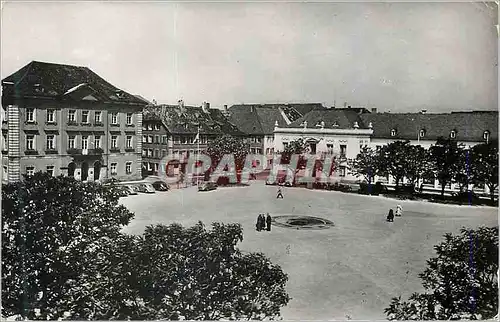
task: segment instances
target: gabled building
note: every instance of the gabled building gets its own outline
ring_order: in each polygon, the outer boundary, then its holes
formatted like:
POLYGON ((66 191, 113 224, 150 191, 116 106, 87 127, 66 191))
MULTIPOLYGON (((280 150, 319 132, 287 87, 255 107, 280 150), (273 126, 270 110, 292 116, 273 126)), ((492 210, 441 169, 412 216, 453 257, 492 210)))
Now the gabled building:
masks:
POLYGON ((340 178, 353 179, 354 177, 349 171, 349 165, 348 160, 356 158, 362 147, 366 146, 370 144, 370 138, 373 132, 369 125, 362 121, 361 114, 365 111, 347 108, 336 108, 326 109, 314 109, 302 117, 284 126, 275 126, 274 131, 276 152, 282 152, 290 142, 301 139, 306 143, 307 153, 331 158, 336 157, 340 161, 339 166, 332 175, 340 178))
POLYGON ((143 140, 144 148, 144 162, 143 166, 147 171, 148 174, 157 174, 161 159, 168 153, 179 160, 179 162, 170 162, 166 172, 172 175, 177 174, 180 169, 179 164, 182 164, 190 154, 196 154, 198 151, 203 152, 211 141, 225 134, 242 137, 245 135, 224 116, 224 111, 216 108, 210 108, 210 104, 205 102, 202 106, 187 106, 181 99, 177 105, 166 105, 148 106, 144 112, 144 136, 143 140), (195 140, 199 132, 199 141, 195 140))
POLYGON ((285 126, 302 117, 306 114, 314 109, 325 109, 321 103, 313 103, 311 104, 246 104, 232 105, 228 110, 228 117, 231 123, 235 124, 241 131, 245 133, 250 145, 250 153, 257 154, 265 154, 268 159, 268 165, 272 162, 275 150, 275 142, 274 129, 276 125, 280 127, 285 126))
POLYGON ((2 159, 4 175, 4 182, 21 180, 22 175, 42 171, 55 175, 67 175, 83 180, 99 180, 112 177, 129 180, 141 178, 142 110, 146 103, 134 96, 112 85, 86 67, 57 64, 33 61, 2 81, 2 126, 3 142, 2 159))

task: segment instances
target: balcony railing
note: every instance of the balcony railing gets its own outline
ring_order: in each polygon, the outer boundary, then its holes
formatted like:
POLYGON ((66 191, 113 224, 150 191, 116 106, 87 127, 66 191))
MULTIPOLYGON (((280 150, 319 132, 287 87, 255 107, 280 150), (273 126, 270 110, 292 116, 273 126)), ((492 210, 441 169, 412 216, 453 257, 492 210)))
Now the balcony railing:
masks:
POLYGON ((67 152, 70 155, 101 155, 103 154, 103 150, 101 148, 91 149, 79 149, 73 148, 75 149, 68 149, 67 152))

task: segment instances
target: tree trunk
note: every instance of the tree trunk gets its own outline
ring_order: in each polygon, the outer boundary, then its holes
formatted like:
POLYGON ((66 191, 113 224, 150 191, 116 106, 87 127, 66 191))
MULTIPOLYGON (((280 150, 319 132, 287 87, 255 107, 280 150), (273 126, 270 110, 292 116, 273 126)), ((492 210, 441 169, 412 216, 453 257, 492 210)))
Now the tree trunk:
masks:
POLYGON ((496 187, 496 185, 488 185, 490 192, 490 198, 492 203, 494 203, 494 191, 496 187))
POLYGON ((446 183, 447 182, 441 182, 441 198, 444 199, 444 194, 446 183))

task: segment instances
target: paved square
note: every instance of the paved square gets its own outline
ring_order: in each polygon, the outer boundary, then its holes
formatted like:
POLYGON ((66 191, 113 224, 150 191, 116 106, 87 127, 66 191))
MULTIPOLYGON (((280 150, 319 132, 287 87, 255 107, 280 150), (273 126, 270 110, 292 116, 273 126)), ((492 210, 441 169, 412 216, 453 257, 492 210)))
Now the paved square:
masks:
POLYGON ((289 274, 288 291, 293 300, 282 311, 283 318, 288 320, 339 319, 384 319, 383 309, 389 305, 391 297, 401 295, 405 298, 413 292, 422 290, 418 274, 425 268, 426 260, 433 256, 433 246, 442 240, 442 235, 447 232, 458 232, 461 226, 474 227, 481 225, 493 226, 498 224, 497 208, 440 205, 410 201, 400 201, 379 197, 328 191, 317 191, 298 188, 284 188, 284 199, 276 199, 277 187, 267 186, 261 181, 253 183, 248 187, 222 188, 209 192, 198 192, 195 187, 147 195, 130 196, 122 199, 122 203, 135 213, 135 218, 124 231, 131 233, 142 233, 145 226, 158 223, 168 224, 176 222, 189 226, 201 220, 207 225, 214 221, 240 223, 244 230, 244 240, 240 245, 241 250, 263 252, 289 274), (298 230, 273 226, 271 232, 255 230, 256 217, 261 212, 268 212, 272 215, 307 215, 325 218, 334 222, 335 226, 324 230, 298 230), (396 217, 392 224, 384 221, 390 207, 394 209, 399 202, 403 207, 403 217, 396 217))

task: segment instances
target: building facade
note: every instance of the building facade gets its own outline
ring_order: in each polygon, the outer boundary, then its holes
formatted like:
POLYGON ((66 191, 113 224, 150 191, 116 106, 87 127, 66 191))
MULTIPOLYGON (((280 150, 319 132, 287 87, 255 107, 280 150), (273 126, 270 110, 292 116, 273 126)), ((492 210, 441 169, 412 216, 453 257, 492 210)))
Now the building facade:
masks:
POLYGON ((71 176, 84 181, 100 181, 107 178, 116 178, 122 180, 132 180, 141 178, 142 111, 145 102, 111 85, 89 69, 84 67, 46 63, 33 61, 2 81, 2 131, 3 147, 2 158, 4 181, 12 182, 20 180, 24 174, 29 175, 39 171, 43 171, 55 176, 60 175, 71 176))

